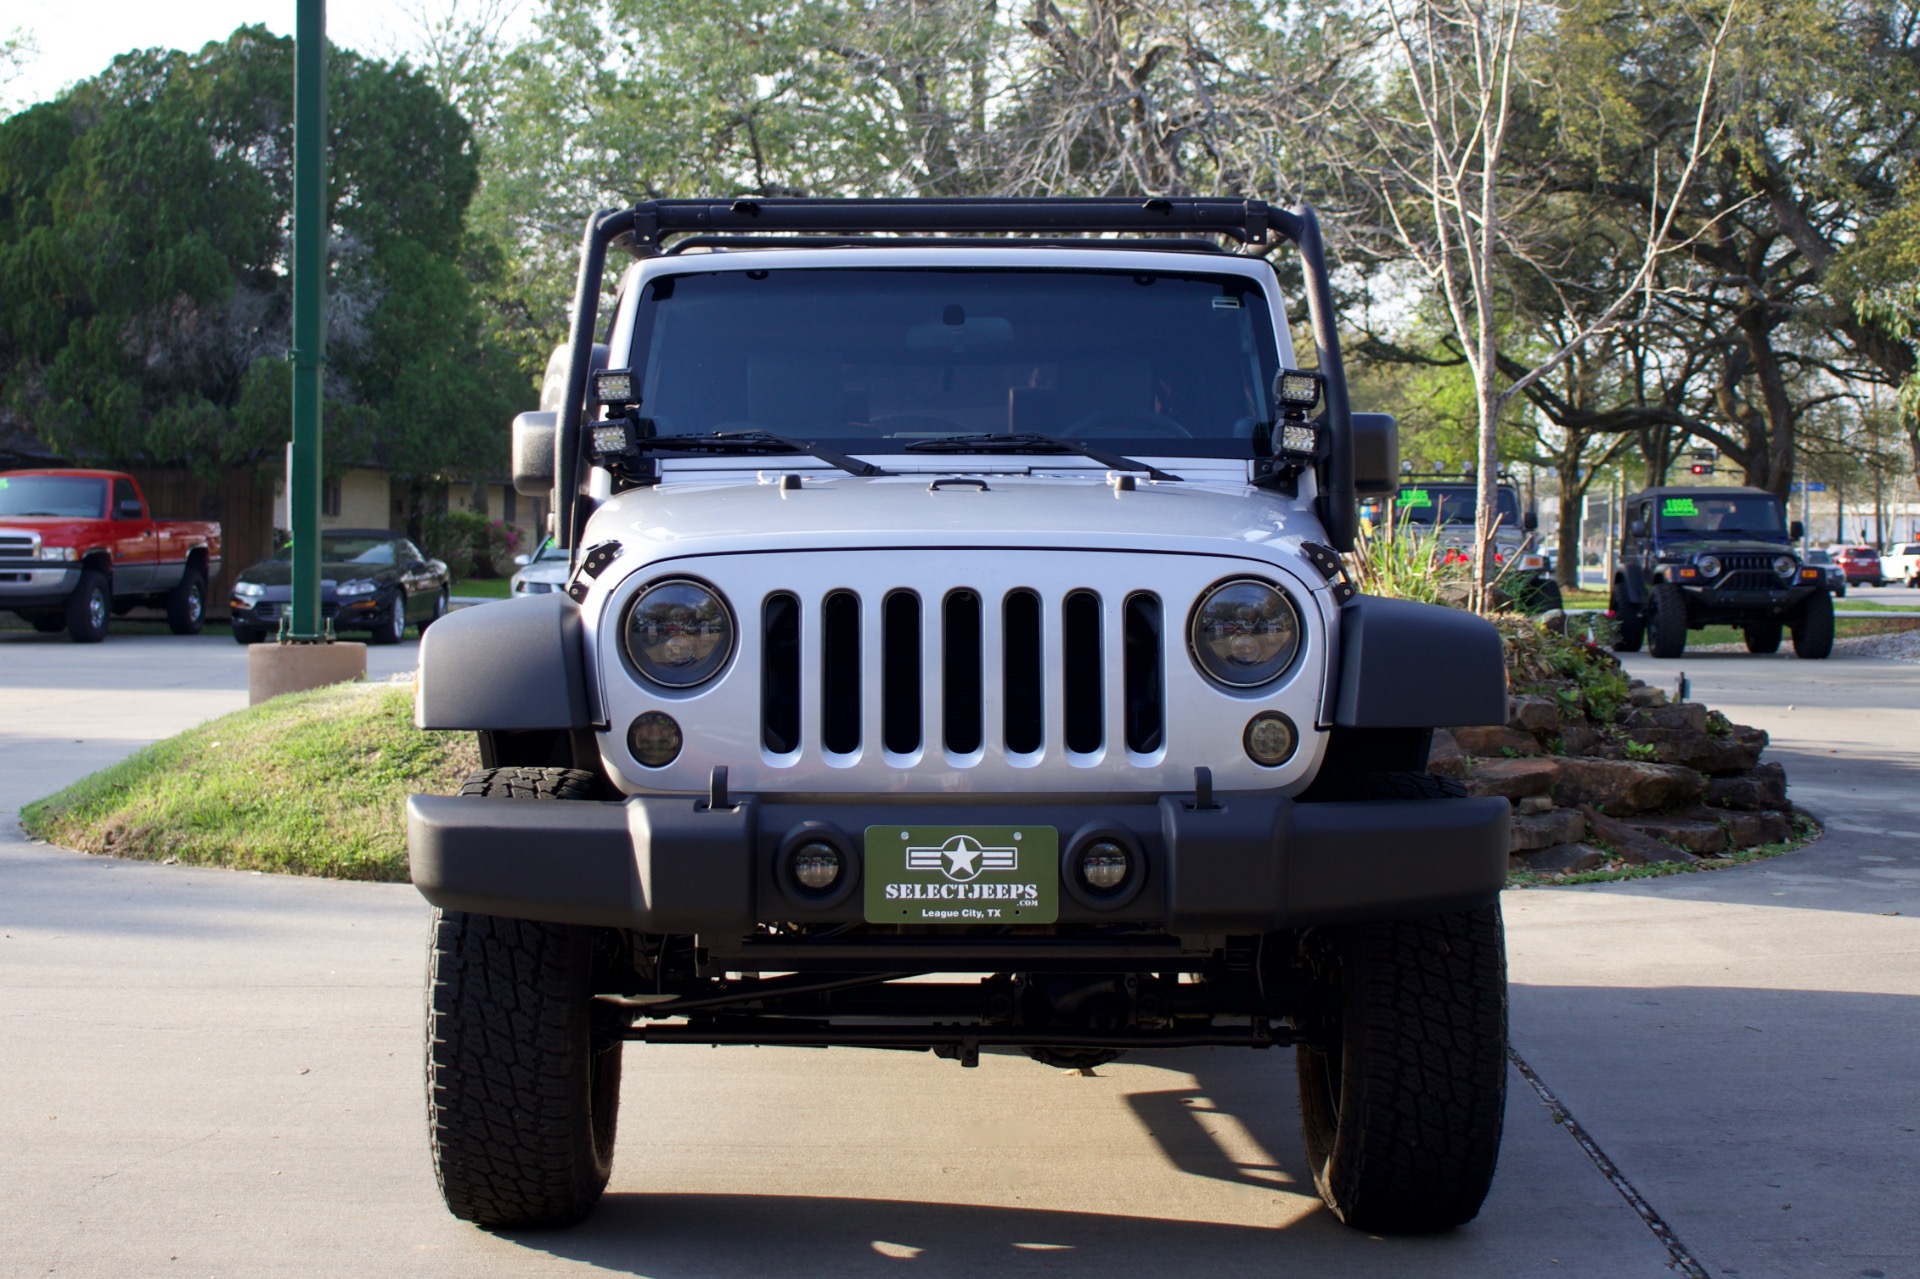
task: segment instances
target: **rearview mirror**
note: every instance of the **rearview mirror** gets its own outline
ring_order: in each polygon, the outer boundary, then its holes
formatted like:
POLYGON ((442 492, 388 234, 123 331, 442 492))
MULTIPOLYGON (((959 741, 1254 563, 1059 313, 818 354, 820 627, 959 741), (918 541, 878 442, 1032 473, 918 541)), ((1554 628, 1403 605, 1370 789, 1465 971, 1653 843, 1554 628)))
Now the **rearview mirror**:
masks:
POLYGON ((1350 417, 1355 488, 1358 495, 1396 493, 1400 480, 1397 423, 1393 415, 1378 413, 1353 413, 1350 417))
POLYGON ((516 416, 512 425, 511 456, 511 473, 515 490, 522 495, 537 497, 548 495, 554 482, 554 442, 557 431, 557 412, 549 410, 524 412, 516 416))

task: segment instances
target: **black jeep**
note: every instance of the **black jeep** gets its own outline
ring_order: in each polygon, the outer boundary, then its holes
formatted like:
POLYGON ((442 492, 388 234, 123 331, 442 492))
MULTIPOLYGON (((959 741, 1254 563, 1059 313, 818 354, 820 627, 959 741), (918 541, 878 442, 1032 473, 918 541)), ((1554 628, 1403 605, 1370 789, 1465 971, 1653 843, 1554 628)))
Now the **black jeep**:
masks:
POLYGON ((1822 569, 1804 563, 1792 553, 1792 543, 1803 535, 1799 521, 1787 525, 1780 498, 1759 488, 1652 488, 1627 498, 1609 611, 1617 626, 1616 650, 1635 653, 1647 639, 1654 657, 1679 657, 1684 652, 1688 630, 1718 624, 1741 628, 1750 653, 1777 652, 1784 629, 1791 629, 1794 652, 1800 658, 1825 658, 1831 653, 1834 631, 1833 606, 1822 569))

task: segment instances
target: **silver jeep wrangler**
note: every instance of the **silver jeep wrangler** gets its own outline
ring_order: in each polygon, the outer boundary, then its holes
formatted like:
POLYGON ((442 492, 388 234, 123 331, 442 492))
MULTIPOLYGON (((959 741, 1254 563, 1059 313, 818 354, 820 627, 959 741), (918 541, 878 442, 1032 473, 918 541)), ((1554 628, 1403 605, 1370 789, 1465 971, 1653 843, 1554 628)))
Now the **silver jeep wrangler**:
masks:
POLYGON ((972 1066, 983 1047, 1087 1066, 1135 1049, 1294 1047, 1307 1151, 1326 1204, 1365 1231, 1439 1230, 1475 1216, 1493 1175, 1504 1113, 1506 989, 1500 910, 1509 807, 1425 772, 1434 727, 1505 722, 1502 646, 1491 626, 1463 612, 1357 595, 1344 573, 1360 495, 1392 492, 1399 466, 1392 419, 1350 412, 1319 231, 1312 210, 1225 199, 650 201, 588 222, 573 321, 548 408, 513 423, 515 485, 551 497, 555 538, 573 551, 567 589, 454 613, 424 637, 416 715, 421 728, 475 731, 484 765, 457 797, 415 797, 408 806, 412 880, 437 909, 430 966, 429 1120, 438 1179, 452 1213, 492 1228, 567 1223, 587 1214, 608 1182, 625 1042, 917 1048, 972 1066), (1296 358, 1271 253, 1292 248, 1304 279, 1316 360, 1296 358), (608 249, 631 253, 605 327, 597 317, 608 249))

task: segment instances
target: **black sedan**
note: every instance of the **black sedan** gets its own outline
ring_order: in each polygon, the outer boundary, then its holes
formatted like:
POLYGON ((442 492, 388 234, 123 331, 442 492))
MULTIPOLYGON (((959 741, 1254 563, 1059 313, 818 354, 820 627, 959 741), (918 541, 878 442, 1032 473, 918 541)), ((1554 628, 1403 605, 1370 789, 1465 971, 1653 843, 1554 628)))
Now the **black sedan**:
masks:
MULTIPOLYGON (((322 615, 336 632, 367 631, 372 644, 398 643, 411 623, 422 633, 447 611, 450 597, 450 574, 446 563, 428 559, 408 538, 391 530, 333 529, 321 533, 322 615)), ((239 574, 229 601, 235 642, 255 643, 276 633, 291 604, 291 547, 239 574)))

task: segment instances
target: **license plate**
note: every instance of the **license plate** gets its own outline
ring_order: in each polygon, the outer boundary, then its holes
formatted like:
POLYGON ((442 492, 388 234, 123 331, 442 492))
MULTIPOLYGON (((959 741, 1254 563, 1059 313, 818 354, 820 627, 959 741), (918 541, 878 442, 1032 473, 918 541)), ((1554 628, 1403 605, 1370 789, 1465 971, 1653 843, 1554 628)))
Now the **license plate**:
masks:
POLYGON ((867 922, 929 924, 1046 924, 1058 921, 1058 830, 1048 826, 873 826, 866 829, 864 857, 864 911, 867 922))

